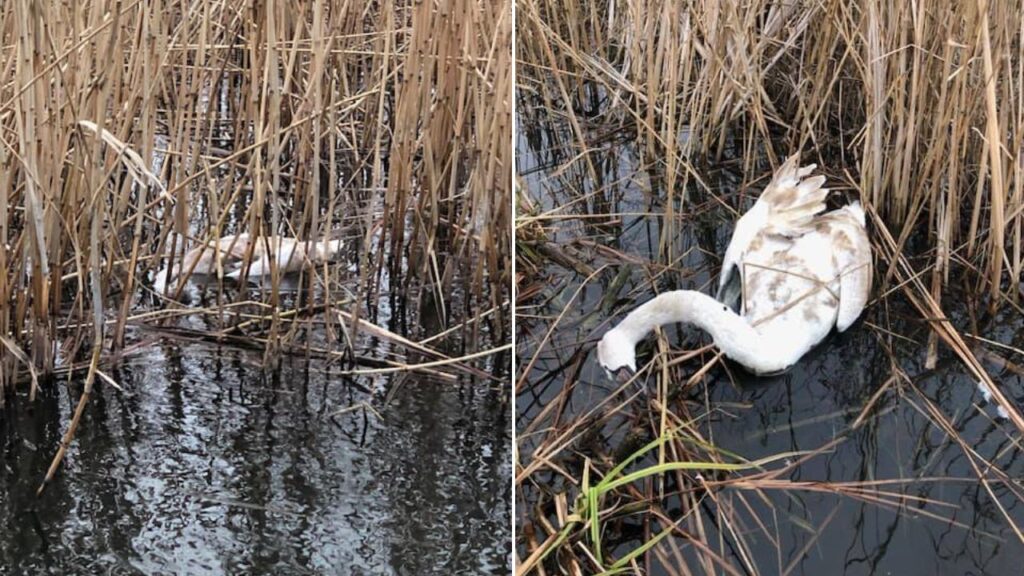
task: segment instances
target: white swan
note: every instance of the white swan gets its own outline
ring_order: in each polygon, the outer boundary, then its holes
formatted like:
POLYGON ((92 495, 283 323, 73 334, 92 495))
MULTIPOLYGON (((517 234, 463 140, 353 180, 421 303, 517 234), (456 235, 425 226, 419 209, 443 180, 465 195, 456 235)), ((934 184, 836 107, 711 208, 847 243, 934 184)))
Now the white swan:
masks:
POLYGON ((272 254, 280 274, 299 272, 304 268, 332 260, 341 252, 342 240, 312 241, 304 241, 293 238, 276 236, 274 237, 261 237, 256 240, 256 247, 247 271, 242 263, 235 269, 226 275, 239 280, 245 271, 247 277, 252 278, 266 277, 272 274, 271 261, 272 254))
POLYGON ((834 326, 843 332, 859 317, 868 299, 872 280, 871 250, 865 227, 865 213, 858 201, 825 214, 825 176, 806 177, 816 168, 814 164, 798 169, 799 155, 793 155, 783 164, 753 207, 738 220, 723 262, 719 286, 720 301, 696 291, 682 290, 664 293, 635 309, 617 326, 605 334, 597 346, 599 362, 607 372, 618 375, 624 367, 636 372, 635 345, 657 326, 680 322, 697 326, 708 332, 724 355, 758 375, 784 372, 827 335, 834 326), (739 302, 739 313, 729 308, 739 302))
POLYGON ((242 276, 246 255, 252 252, 246 276, 250 279, 271 275, 271 255, 273 255, 280 274, 297 272, 306 267, 332 260, 339 254, 342 247, 342 240, 305 241, 290 237, 270 236, 253 237, 244 232, 243 234, 225 236, 215 241, 205 243, 187 252, 171 267, 166 267, 155 274, 154 286, 163 291, 165 284, 170 289, 174 289, 174 281, 180 274, 191 270, 192 274, 214 276, 221 270, 227 277, 238 279, 242 276))

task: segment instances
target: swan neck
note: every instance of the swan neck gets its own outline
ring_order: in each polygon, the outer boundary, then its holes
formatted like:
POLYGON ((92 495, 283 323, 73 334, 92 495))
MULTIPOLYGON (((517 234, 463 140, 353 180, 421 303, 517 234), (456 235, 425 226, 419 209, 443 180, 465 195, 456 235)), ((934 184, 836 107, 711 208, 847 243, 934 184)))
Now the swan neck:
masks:
POLYGON ((721 303, 703 293, 687 290, 681 290, 664 293, 642 305, 628 315, 616 329, 626 341, 635 346, 656 327, 677 323, 689 324, 708 332, 725 355, 754 371, 760 373, 777 371, 786 368, 791 362, 770 343, 765 340, 746 320, 721 303))
MULTIPOLYGON (((713 299, 699 292, 687 290, 679 290, 664 293, 645 303, 630 313, 616 329, 621 331, 631 342, 636 343, 643 339, 655 328, 670 324, 681 323, 693 325, 714 335, 716 326, 725 321, 723 306, 713 299)), ((734 313, 730 314, 745 325, 747 323, 734 313)))

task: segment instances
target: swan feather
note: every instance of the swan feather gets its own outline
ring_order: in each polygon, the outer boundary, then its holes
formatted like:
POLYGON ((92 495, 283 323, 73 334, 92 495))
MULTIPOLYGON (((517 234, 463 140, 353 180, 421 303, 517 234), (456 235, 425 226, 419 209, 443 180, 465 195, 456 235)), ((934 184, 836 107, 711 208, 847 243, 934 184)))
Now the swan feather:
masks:
POLYGON ((743 254, 747 252, 758 235, 766 231, 772 234, 791 237, 807 233, 816 215, 825 210, 825 203, 829 190, 823 187, 826 178, 821 175, 807 179, 816 167, 815 163, 799 168, 799 154, 793 154, 780 167, 753 207, 737 221, 732 238, 724 256, 719 284, 719 297, 723 294, 732 274, 738 269, 743 254))

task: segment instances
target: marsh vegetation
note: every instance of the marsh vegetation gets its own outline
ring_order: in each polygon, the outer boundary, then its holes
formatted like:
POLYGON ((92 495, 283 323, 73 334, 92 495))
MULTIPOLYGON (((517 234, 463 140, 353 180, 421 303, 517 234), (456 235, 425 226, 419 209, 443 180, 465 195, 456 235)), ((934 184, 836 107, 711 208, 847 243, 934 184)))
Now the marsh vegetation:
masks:
POLYGON ((1024 343, 1020 285, 1022 266, 1021 96, 1020 7, 1007 3, 973 4, 850 2, 658 3, 521 0, 517 5, 517 290, 517 556, 520 573, 761 574, 1007 572, 1023 549, 1020 477, 1024 343), (711 292, 736 217, 748 208, 783 158, 796 151, 825 171, 835 207, 859 198, 867 208, 876 267, 875 290, 865 316, 848 334, 833 337, 781 378, 754 379, 722 359, 706 338, 687 328, 665 330, 639 354, 642 366, 635 380, 622 387, 608 380, 594 361, 593 346, 624 312, 660 292, 680 288, 711 292))
MULTIPOLYGON (((42 489, 55 479, 65 453, 87 461, 97 454, 75 449, 75 435, 90 418, 90 396, 135 392, 118 375, 141 387, 138 370, 121 373, 118 368, 166 337, 245 354, 245 362, 272 373, 301 359, 353 394, 328 395, 349 400, 352 417, 388 418, 382 400, 399 385, 452 386, 499 399, 510 362, 511 206, 511 8, 502 1, 410 2, 192 2, 180 0, 88 1, 15 0, 0 4, 0 269, 0 406, 7 402, 5 423, 37 404, 51 406, 55 395, 75 404, 71 412, 36 417, 59 417, 60 440, 46 434, 47 467, 25 466, 8 476, 42 489), (153 282, 156 270, 182 270, 182 257, 194 248, 234 234, 342 243, 341 252, 288 275, 274 267, 265 282, 240 284, 216 274, 175 284, 168 294, 153 282)), ((500 415, 509 402, 488 400, 486 408, 500 415)))
MULTIPOLYGON (((495 48, 511 34, 510 16, 500 3, 394 4, 358 7, 342 2, 311 2, 293 10, 280 3, 97 2, 77 3, 16 1, 0 8, 4 79, 0 92, 4 139, 0 159, 0 231, 7 249, 0 253, 3 346, 0 376, 5 391, 23 382, 35 390, 41 378, 84 367, 90 385, 103 358, 124 348, 127 325, 189 314, 209 314, 221 330, 253 326, 269 354, 306 346, 299 328, 313 317, 308 308, 283 316, 277 276, 245 316, 235 307, 251 295, 243 290, 206 307, 185 310, 162 301, 160 313, 147 306, 149 274, 196 245, 234 232, 316 239, 344 238, 353 266, 309 272, 322 287, 343 275, 349 291, 325 290, 323 305, 344 311, 349 332, 386 297, 434 304, 467 350, 477 351, 484 331, 501 343, 507 331, 508 189, 510 122, 510 56, 495 48), (381 285, 386 270, 396 290, 381 285)), ((338 327, 329 330, 338 350, 347 345, 338 327)), ((335 314, 320 314, 327 323, 339 323, 335 314)))

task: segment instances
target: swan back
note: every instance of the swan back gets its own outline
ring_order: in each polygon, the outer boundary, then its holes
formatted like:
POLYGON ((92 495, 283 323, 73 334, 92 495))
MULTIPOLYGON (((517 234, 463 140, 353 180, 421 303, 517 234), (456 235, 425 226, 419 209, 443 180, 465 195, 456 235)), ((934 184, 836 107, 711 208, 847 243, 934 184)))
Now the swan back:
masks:
POLYGON ((193 274, 213 276, 223 272, 227 277, 238 279, 242 273, 242 267, 248 256, 251 261, 246 275, 253 277, 270 275, 272 269, 270 259, 272 253, 280 273, 296 272, 309 265, 334 259, 341 251, 343 240, 305 241, 290 237, 276 236, 264 236, 254 237, 247 233, 227 235, 213 241, 207 241, 187 252, 172 266, 168 266, 156 273, 154 285, 161 288, 169 283, 173 289, 173 283, 181 273, 191 270, 193 274))
POLYGON ((214 242, 206 242, 187 253, 182 260, 182 270, 186 271, 190 269, 195 261, 193 272, 197 274, 214 275, 218 273, 218 260, 224 271, 230 271, 236 269, 244 258, 251 241, 249 234, 243 234, 223 236, 214 242))
POLYGON ((162 290, 166 285, 169 290, 174 288, 173 284, 181 273, 190 271, 194 274, 212 276, 218 274, 218 268, 229 274, 237 269, 243 260, 251 240, 248 233, 224 236, 214 241, 208 241, 188 251, 172 265, 168 265, 156 273, 153 285, 162 290))
POLYGON ((808 177, 817 166, 814 164, 799 168, 799 153, 790 156, 778 170, 753 207, 738 220, 724 257, 719 282, 719 298, 741 263, 742 255, 749 251, 751 245, 760 234, 767 232, 783 236, 799 236, 807 231, 815 216, 825 210, 825 200, 830 190, 822 187, 825 181, 825 176, 808 177))
POLYGON ((740 271, 743 299, 743 315, 759 333, 773 337, 792 339, 809 349, 826 336, 833 326, 842 331, 849 327, 862 312, 870 293, 872 273, 870 244, 867 237, 862 208, 856 203, 815 217, 801 235, 789 236, 777 234, 768 226, 758 234, 741 256, 740 271))
POLYGON ((759 333, 771 339, 789 342, 793 346, 795 358, 799 358, 827 335, 835 323, 838 307, 838 282, 833 279, 829 241, 817 233, 813 232, 794 238, 772 234, 765 229, 755 239, 741 258, 739 275, 742 287, 742 316, 759 333))
MULTIPOLYGON (((251 278, 272 275, 271 260, 272 256, 280 273, 295 273, 308 266, 330 261, 336 258, 342 247, 342 240, 306 241, 288 237, 274 237, 268 241, 263 238, 257 240, 253 253, 253 257, 246 275, 251 278)), ((242 274, 241 265, 237 270, 233 271, 229 276, 236 279, 240 278, 242 274)))

